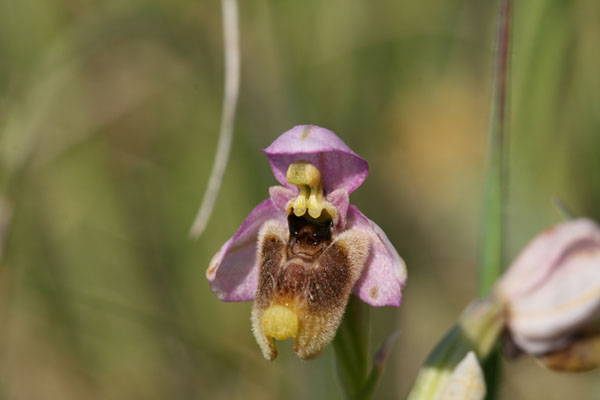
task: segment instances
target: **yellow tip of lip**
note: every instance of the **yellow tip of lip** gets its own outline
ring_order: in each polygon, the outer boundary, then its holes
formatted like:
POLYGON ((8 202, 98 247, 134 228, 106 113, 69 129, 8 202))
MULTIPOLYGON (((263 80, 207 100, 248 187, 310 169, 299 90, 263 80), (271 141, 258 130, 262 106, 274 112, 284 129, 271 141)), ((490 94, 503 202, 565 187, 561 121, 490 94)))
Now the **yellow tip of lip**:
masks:
POLYGON ((262 326, 264 334, 268 337, 274 338, 278 340, 284 340, 292 337, 296 338, 298 331, 298 317, 294 311, 287 307, 280 305, 272 305, 265 310, 262 317, 262 326))

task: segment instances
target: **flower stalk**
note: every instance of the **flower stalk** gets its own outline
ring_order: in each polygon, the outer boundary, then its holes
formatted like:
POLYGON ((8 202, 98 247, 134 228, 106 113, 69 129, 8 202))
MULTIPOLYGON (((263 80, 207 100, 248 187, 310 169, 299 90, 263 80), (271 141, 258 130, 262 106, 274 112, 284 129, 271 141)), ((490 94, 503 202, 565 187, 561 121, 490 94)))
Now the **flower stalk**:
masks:
POLYGON ((339 382, 346 398, 354 400, 365 400, 371 398, 382 374, 387 358, 398 335, 397 331, 390 335, 375 354, 369 370, 370 308, 355 296, 351 296, 343 321, 333 342, 336 370, 339 382))
POLYGON ((347 399, 365 399, 361 395, 367 377, 368 369, 368 352, 370 317, 370 311, 368 306, 361 302, 355 296, 351 296, 342 323, 339 328, 333 343, 335 354, 335 360, 336 370, 339 382, 344 394, 347 399))
POLYGON ((506 196, 507 174, 505 167, 507 132, 506 126, 507 114, 507 95, 509 91, 509 55, 510 33, 510 16, 511 6, 510 0, 500 0, 499 13, 496 64, 491 122, 489 134, 490 142, 490 157, 484 195, 484 208, 481 250, 481 258, 479 276, 479 293, 482 297, 487 295, 502 272, 503 261, 504 211, 506 196))
MULTIPOLYGON (((508 174, 505 165, 508 133, 507 128, 508 101, 510 90, 509 80, 510 76, 511 6, 511 0, 499 0, 499 6, 497 36, 497 44, 491 120, 489 134, 490 146, 490 156, 484 196, 484 209, 478 289, 479 295, 483 297, 489 294, 496 281, 501 275, 504 263, 504 248, 506 191, 508 180, 508 174)), ((483 365, 489 391, 487 399, 495 398, 497 383, 501 370, 498 353, 483 365)))

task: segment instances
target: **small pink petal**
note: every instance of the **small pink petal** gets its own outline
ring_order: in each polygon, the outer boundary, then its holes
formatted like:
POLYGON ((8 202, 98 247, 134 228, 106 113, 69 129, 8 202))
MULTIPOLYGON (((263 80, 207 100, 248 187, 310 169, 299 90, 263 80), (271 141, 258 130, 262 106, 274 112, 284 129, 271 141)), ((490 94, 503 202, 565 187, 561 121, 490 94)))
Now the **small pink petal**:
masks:
POLYGON ((346 216, 349 204, 349 199, 348 192, 344 189, 337 189, 326 196, 328 202, 330 202, 336 209, 338 213, 338 219, 336 228, 340 230, 344 229, 346 225, 346 216))
POLYGON ((211 289, 220 300, 227 301, 249 301, 254 298, 257 286, 258 276, 258 270, 256 258, 258 231, 265 221, 272 219, 276 219, 285 223, 285 213, 280 212, 273 204, 270 198, 262 202, 250 213, 233 237, 229 239, 213 257, 206 272, 207 279, 209 280, 211 289))
POLYGON ((284 133, 267 148, 263 150, 267 155, 275 178, 284 186, 293 187, 287 183, 286 177, 287 171, 290 164, 296 161, 303 160, 313 163, 320 171, 322 175, 324 192, 328 193, 341 188, 350 193, 362 184, 368 173, 368 163, 354 152, 332 131, 313 125, 299 125, 284 133))
POLYGON ((348 209, 347 220, 347 229, 355 228, 367 232, 371 239, 370 253, 361 276, 352 291, 367 303, 373 306, 400 306, 402 299, 402 291, 406 283, 407 277, 406 265, 380 227, 361 213, 356 206, 350 205, 348 209))
POLYGON ((274 205, 278 210, 284 214, 286 214, 287 210, 287 206, 288 202, 297 196, 297 191, 281 186, 273 186, 269 188, 270 198, 274 205))

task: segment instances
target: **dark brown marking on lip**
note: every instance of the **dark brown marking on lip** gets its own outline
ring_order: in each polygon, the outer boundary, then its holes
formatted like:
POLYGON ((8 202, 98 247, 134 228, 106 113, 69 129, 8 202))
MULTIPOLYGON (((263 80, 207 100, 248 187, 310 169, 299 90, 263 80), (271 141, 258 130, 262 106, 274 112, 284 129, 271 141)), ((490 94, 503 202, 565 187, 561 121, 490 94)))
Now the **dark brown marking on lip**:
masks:
POLYGON ((288 251, 287 252, 288 258, 300 257, 307 262, 314 262, 317 258, 331 242, 331 232, 332 222, 331 218, 315 219, 306 216, 298 217, 291 213, 288 217, 289 239, 288 251))
POLYGON ((259 281, 257 291, 256 299, 260 307, 267 307, 269 303, 276 286, 276 277, 284 260, 284 250, 285 244, 281 239, 273 235, 269 235, 264 237, 262 245, 261 257, 259 268, 259 281))
POLYGON ((344 306, 352 286, 348 253, 344 246, 337 242, 329 246, 319 258, 317 267, 313 268, 309 271, 307 298, 311 310, 315 311, 334 308, 344 306))

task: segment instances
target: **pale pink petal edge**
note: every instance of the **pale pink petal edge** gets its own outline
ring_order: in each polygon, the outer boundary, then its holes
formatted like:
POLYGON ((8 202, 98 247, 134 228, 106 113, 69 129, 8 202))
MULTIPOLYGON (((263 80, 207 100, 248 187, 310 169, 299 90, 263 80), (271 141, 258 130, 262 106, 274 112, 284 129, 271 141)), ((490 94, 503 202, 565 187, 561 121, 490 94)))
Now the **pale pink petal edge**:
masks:
POLYGON ((269 198, 260 203, 247 217, 233 237, 229 239, 213 257, 206 272, 206 276, 209 281, 211 289, 220 300, 231 302, 252 300, 255 296, 258 279, 258 269, 256 257, 258 231, 265 221, 272 219, 284 219, 285 214, 280 212, 269 198))
POLYGON ((543 283, 558 265, 560 261, 568 252, 591 243, 600 243, 600 229, 593 220, 581 218, 562 223, 537 235, 521 252, 502 277, 497 286, 497 292, 503 297, 514 299, 520 296, 525 295, 539 285, 543 283))
POLYGON ((373 306, 400 306, 402 302, 402 291, 406 284, 407 278, 407 271, 405 263, 380 227, 361 213, 356 206, 350 205, 348 209, 347 220, 347 229, 359 229, 369 234, 371 241, 370 253, 361 276, 353 288, 353 293, 359 296, 365 302, 373 306))

